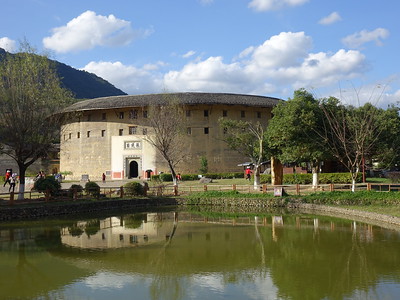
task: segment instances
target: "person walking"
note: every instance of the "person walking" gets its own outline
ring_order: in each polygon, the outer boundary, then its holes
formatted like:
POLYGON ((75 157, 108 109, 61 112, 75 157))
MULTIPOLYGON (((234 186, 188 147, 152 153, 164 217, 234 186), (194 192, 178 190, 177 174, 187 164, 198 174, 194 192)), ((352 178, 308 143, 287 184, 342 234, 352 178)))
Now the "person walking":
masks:
POLYGON ((11 171, 9 170, 7 170, 5 176, 5 181, 3 187, 5 187, 8 182, 10 185, 11 171))
POLYGON ((15 189, 17 178, 17 174, 15 173, 10 177, 9 182, 10 186, 9 187, 9 191, 10 193, 12 189, 13 194, 15 189))

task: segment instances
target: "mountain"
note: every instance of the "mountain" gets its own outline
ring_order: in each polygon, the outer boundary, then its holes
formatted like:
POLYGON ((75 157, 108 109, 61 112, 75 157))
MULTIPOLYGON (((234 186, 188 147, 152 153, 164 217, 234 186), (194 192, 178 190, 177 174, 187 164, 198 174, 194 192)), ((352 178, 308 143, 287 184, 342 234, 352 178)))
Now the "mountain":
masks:
MULTIPOLYGON (((94 98, 122 95, 126 95, 126 93, 116 87, 107 81, 96 75, 85 71, 78 70, 58 61, 54 61, 56 70, 61 80, 63 86, 71 91, 77 99, 90 99, 94 98)), ((0 48, 0 62, 5 55, 14 55, 7 52, 4 49, 0 48)))

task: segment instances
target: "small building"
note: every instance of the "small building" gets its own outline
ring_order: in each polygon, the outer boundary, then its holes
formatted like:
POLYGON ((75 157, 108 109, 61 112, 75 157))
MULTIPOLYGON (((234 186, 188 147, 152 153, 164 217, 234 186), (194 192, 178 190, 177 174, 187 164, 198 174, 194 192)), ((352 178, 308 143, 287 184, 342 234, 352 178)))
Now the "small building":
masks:
POLYGON ((180 105, 184 107, 182 118, 186 133, 182 140, 186 153, 186 159, 177 166, 176 171, 182 174, 198 174, 201 166, 200 159, 206 157, 208 165, 208 172, 239 172, 243 169, 237 164, 248 159, 235 151, 228 148, 227 144, 223 141, 224 129, 219 126, 218 119, 225 118, 262 123, 266 125, 271 118, 271 109, 281 100, 276 98, 260 96, 219 93, 175 93, 171 94, 159 94, 116 96, 93 99, 77 102, 63 111, 71 117, 66 118, 61 130, 60 153, 60 171, 69 174, 69 179, 80 180, 84 174, 92 180, 100 180, 103 173, 111 180, 133 178, 144 179, 161 172, 169 173, 169 167, 146 138, 152 132, 148 120, 149 107, 165 104, 166 96, 178 99, 180 105))

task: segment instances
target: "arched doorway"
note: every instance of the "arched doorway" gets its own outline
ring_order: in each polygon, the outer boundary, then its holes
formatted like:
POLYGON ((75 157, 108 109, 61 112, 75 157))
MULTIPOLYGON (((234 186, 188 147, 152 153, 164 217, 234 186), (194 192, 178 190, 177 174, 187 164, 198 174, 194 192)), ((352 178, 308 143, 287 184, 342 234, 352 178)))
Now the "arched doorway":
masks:
POLYGON ((129 174, 128 178, 137 178, 139 176, 139 172, 138 165, 137 161, 134 161, 134 160, 129 163, 129 174))

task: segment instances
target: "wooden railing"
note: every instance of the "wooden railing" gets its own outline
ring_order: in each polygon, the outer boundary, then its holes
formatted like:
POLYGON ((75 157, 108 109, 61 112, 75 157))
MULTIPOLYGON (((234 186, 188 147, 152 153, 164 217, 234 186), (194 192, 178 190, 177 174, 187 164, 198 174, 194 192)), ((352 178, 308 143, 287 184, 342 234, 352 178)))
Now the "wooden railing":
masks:
MULTIPOLYGON (((257 194, 268 193, 280 196, 285 193, 291 195, 303 195, 316 192, 351 191, 351 184, 322 184, 315 188, 310 185, 302 185, 298 184, 292 185, 261 185, 254 187, 254 185, 217 185, 213 184, 205 185, 185 185, 176 186, 170 185, 161 185, 149 187, 145 192, 146 196, 184 196, 195 192, 212 191, 237 191, 243 194, 257 194)), ((71 194, 70 190, 61 190, 56 197, 51 197, 49 193, 42 193, 35 191, 28 191, 23 193, 23 200, 18 200, 20 193, 0 193, 0 203, 6 204, 27 203, 57 201, 66 201, 88 199, 93 199, 93 196, 83 193, 76 192, 71 194)), ((400 191, 400 184, 363 183, 365 184, 356 184, 356 191, 396 192, 400 191)), ((123 186, 119 187, 101 187, 99 199, 113 199, 128 198, 123 186)))

